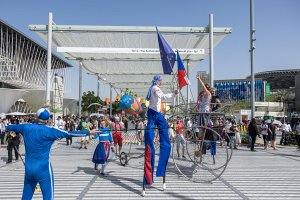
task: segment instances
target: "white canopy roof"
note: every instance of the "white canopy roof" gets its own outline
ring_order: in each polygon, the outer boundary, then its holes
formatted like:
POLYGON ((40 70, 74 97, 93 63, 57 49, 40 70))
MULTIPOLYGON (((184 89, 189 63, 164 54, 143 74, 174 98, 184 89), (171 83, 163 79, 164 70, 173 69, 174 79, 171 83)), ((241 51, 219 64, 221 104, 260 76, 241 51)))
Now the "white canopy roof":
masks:
MULTIPOLYGON (((53 25, 53 46, 69 60, 74 60, 80 63, 91 73, 98 74, 103 81, 107 82, 117 89, 121 89, 130 88, 140 95, 145 95, 154 75, 160 73, 163 77, 164 92, 168 92, 172 90, 171 86, 175 80, 174 77, 177 71, 177 67, 175 63, 172 75, 163 75, 163 71, 158 46, 156 27, 126 26, 85 26, 63 25, 53 25)), ((209 53, 209 36, 208 28, 204 27, 157 27, 171 47, 175 50, 179 49, 182 60, 189 60, 189 71, 192 71, 195 66, 209 53)), ((214 28, 214 48, 227 34, 231 33, 231 28, 214 28)), ((38 35, 47 42, 47 26, 43 25, 30 25, 29 30, 38 31, 38 35)))

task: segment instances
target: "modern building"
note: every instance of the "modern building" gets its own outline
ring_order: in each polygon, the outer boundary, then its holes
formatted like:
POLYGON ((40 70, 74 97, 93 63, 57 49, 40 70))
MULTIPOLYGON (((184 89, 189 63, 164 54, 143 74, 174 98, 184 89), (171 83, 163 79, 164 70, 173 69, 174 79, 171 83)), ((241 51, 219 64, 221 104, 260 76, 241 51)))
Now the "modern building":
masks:
MULTIPOLYGON (((300 112, 300 69, 292 69, 288 70, 276 70, 272 71, 260 72, 255 74, 255 102, 262 102, 266 100, 266 96, 270 94, 279 92, 280 90, 284 90, 289 92, 290 96, 294 97, 291 102, 285 102, 286 111, 295 112, 300 112)), ((228 100, 237 102, 243 100, 250 101, 251 95, 251 81, 249 76, 245 79, 216 80, 215 79, 214 87, 216 90, 216 95, 220 96, 221 100, 225 101, 228 100)), ((201 71, 199 73, 203 81, 207 83, 209 82, 209 75, 205 72, 201 71)), ((198 91, 202 90, 201 89, 200 85, 198 85, 198 91)))
MULTIPOLYGON (((42 46, 15 28, 0 19, 0 94, 1 98, 0 109, 0 113, 17 112, 22 112, 31 113, 36 111, 37 109, 45 104, 46 95, 45 91, 46 83, 47 55, 47 50, 42 46)), ((70 74, 69 69, 72 66, 54 54, 52 56, 52 84, 56 73, 64 78, 65 84, 69 81, 70 74)), ((51 102, 53 101, 54 85, 51 94, 51 102)))
POLYGON ((273 93, 279 92, 283 90, 288 91, 293 100, 289 102, 285 102, 287 103, 287 109, 291 112, 296 112, 300 113, 300 77, 300 69, 291 69, 287 70, 280 70, 268 71, 257 73, 255 74, 255 78, 260 78, 266 81, 270 84, 270 92, 273 93))

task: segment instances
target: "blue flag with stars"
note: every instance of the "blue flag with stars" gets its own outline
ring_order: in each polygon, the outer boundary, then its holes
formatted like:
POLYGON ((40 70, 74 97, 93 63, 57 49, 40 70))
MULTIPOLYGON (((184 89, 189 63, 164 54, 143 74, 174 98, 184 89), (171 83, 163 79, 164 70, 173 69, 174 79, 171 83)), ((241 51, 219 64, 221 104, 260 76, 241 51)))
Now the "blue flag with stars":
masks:
POLYGON ((157 31, 158 41, 159 45, 160 53, 162 64, 164 74, 171 74, 173 71, 173 67, 175 63, 176 57, 175 53, 166 41, 158 30, 157 28, 157 31))

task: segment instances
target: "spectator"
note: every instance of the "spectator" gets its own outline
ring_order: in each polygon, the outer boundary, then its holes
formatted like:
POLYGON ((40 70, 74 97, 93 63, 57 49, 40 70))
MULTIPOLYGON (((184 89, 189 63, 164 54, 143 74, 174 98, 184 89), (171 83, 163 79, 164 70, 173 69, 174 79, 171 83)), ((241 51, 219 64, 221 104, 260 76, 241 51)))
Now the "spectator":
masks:
POLYGON ((267 136, 268 138, 268 128, 269 130, 268 124, 264 121, 262 121, 261 130, 261 134, 263 137, 264 145, 264 149, 266 149, 267 151, 268 145, 269 140, 268 142, 267 138, 268 140, 267 136))
POLYGON ((277 151, 276 144, 276 133, 277 125, 275 124, 273 118, 271 121, 271 125, 270 123, 269 127, 271 134, 271 145, 275 151, 276 149, 277 151))
POLYGON ((111 124, 112 135, 113 137, 114 145, 116 152, 117 155, 117 144, 119 147, 119 154, 121 154, 122 146, 122 140, 123 142, 121 130, 125 128, 124 127, 123 123, 121 123, 119 122, 119 118, 120 117, 116 116, 115 115, 114 120, 111 124))
MULTIPOLYGON (((82 122, 82 130, 85 131, 90 131, 91 125, 89 121, 89 118, 87 117, 85 117, 85 121, 82 122)), ((83 147, 84 144, 84 148, 87 149, 87 145, 89 140, 89 136, 84 136, 82 137, 81 138, 81 145, 79 149, 82 149, 83 147)))
POLYGON ((65 124, 62 118, 60 117, 62 116, 58 116, 57 120, 55 120, 55 127, 56 127, 62 130, 64 129, 64 124, 65 124))
POLYGON ((139 142, 138 144, 141 145, 141 142, 145 141, 144 140, 142 133, 142 132, 144 129, 144 124, 142 119, 139 119, 137 122, 137 134, 139 142))
POLYGON ((5 144, 4 143, 5 138, 5 134, 6 130, 4 121, 2 121, 4 120, 0 118, 0 133, 1 145, 5 144))
MULTIPOLYGON (((216 112, 220 111, 221 105, 221 101, 219 96, 213 96, 212 99, 212 111, 215 112, 216 112)), ((214 92, 216 91, 212 90, 214 94, 214 92)))
POLYGON ((227 146, 229 146, 230 139, 229 141, 230 137, 230 132, 231 134, 230 129, 232 127, 232 123, 231 122, 227 120, 225 123, 225 128, 224 126, 225 130, 225 134, 226 132, 225 137, 225 138, 227 142, 227 146))
POLYGON ((248 131, 249 135, 251 138, 251 151, 255 151, 254 149, 254 145, 256 141, 256 138, 258 134, 258 131, 255 118, 253 118, 250 123, 248 127, 248 131))
POLYGON ((291 128, 290 124, 286 121, 286 122, 283 123, 281 127, 282 131, 282 137, 281 135, 280 145, 282 145, 284 143, 288 144, 286 143, 288 143, 287 139, 288 137, 288 133, 292 131, 291 128))
POLYGON ((178 158, 181 158, 180 153, 180 145, 182 148, 182 158, 185 158, 184 152, 185 146, 186 140, 185 142, 184 133, 184 126, 181 119, 178 119, 176 123, 176 136, 177 152, 178 158))
POLYGON ((294 126, 293 130, 295 131, 297 140, 298 148, 300 148, 300 120, 298 120, 296 124, 294 126))
MULTIPOLYGON (((15 159, 18 160, 19 156, 19 154, 18 149, 19 151, 20 138, 19 134, 14 132, 10 131, 7 136, 7 145, 8 155, 8 159, 6 163, 12 163, 12 152, 14 148, 15 154, 15 159)), ((11 120, 11 124, 17 124, 17 122, 14 118, 14 120, 11 120)))

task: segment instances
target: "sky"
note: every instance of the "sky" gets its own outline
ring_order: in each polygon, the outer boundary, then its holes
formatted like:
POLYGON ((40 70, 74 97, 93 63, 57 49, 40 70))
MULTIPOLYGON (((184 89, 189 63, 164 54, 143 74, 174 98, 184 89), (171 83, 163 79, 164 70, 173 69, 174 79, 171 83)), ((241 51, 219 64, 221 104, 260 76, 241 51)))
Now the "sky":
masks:
MULTIPOLYGON (((249 51, 250 45, 250 14, 250 0, 127 0, 25 0, 0 0, 0 18, 41 44, 46 44, 33 32, 28 30, 28 24, 48 24, 48 12, 52 12, 55 23, 61 25, 67 24, 80 25, 135 26, 193 26, 204 27, 208 25, 208 18, 211 12, 214 16, 214 27, 232 27, 232 34, 228 35, 215 49, 214 53, 215 75, 215 80, 234 79, 241 79, 250 75, 250 55, 249 51)), ((299 37, 300 29, 300 0, 254 0, 254 23, 255 31, 254 72, 258 72, 300 68, 300 57, 299 53, 300 41, 299 37)), ((78 66, 71 70, 72 78, 71 83, 65 92, 65 96, 71 98, 78 98, 78 66)), ((197 86, 195 78, 197 71, 208 71, 209 63, 208 55, 190 74, 192 91, 195 96, 197 86)), ((96 76, 83 75, 83 91, 96 90, 97 86, 96 76)), ((100 88, 100 95, 102 99, 109 96, 108 87, 102 84, 100 88)))

